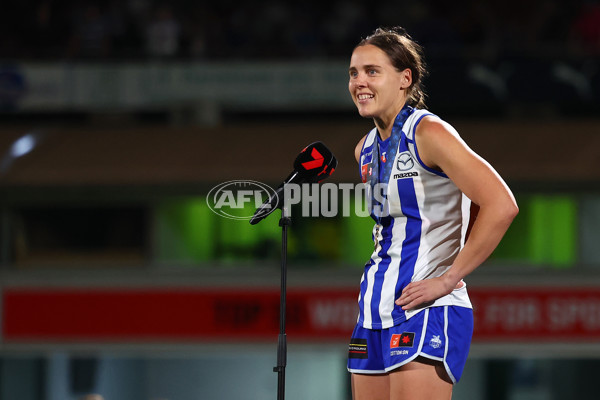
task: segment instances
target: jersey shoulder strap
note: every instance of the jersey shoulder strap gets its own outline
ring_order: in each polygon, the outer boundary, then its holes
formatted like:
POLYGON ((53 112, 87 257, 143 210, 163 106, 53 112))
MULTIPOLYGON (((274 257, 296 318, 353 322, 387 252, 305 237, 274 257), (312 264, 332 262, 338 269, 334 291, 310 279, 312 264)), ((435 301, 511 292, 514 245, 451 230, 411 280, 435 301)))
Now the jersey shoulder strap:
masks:
POLYGON ((435 114, 433 114, 427 110, 423 109, 415 109, 414 111, 408 118, 404 124, 402 130, 407 139, 414 141, 414 135, 416 127, 423 117, 430 115, 435 116, 435 114))

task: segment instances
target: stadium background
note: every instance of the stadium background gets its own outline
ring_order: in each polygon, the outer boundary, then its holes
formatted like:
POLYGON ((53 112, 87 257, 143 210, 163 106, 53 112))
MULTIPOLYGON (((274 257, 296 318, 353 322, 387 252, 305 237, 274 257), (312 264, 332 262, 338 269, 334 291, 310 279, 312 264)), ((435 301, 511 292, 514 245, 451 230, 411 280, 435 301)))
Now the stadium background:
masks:
MULTIPOLYGON (((347 92, 347 65, 353 45, 379 25, 403 25, 424 48, 430 73, 425 82, 429 109, 451 122, 474 149, 493 164, 515 192, 521 211, 496 253, 468 279, 479 322, 463 380, 455 389, 455 398, 492 400, 592 398, 600 362, 600 183, 600 4, 596 1, 412 2, 305 2, 301 4, 171 1, 132 0, 120 2, 22 1, 0 16, 0 283, 2 310, 0 345, 0 399, 76 400, 88 393, 100 393, 108 400, 228 398, 262 399, 275 397, 280 234, 275 215, 255 226, 213 215, 205 202, 209 189, 227 180, 252 179, 276 186, 286 176, 298 151, 312 141, 323 140, 340 160, 331 182, 357 182, 353 146, 372 125, 357 115, 347 92)), ((291 399, 350 399, 345 359, 360 272, 369 252, 369 221, 361 218, 304 218, 294 214, 289 239, 289 349, 286 396, 291 399)))

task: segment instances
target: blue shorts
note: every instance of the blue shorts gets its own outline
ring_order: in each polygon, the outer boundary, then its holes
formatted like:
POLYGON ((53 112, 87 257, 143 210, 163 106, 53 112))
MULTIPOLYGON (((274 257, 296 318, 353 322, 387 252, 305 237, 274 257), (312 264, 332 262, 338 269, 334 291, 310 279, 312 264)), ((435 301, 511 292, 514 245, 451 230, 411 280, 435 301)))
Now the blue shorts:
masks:
POLYGON ((443 362, 448 375, 454 383, 458 382, 462 374, 469 350, 473 331, 473 314, 472 309, 458 306, 442 306, 428 308, 396 326, 387 329, 377 330, 366 329, 359 325, 355 327, 349 347, 348 364, 348 369, 351 373, 368 374, 377 374, 389 372, 411 361, 420 356, 443 362))

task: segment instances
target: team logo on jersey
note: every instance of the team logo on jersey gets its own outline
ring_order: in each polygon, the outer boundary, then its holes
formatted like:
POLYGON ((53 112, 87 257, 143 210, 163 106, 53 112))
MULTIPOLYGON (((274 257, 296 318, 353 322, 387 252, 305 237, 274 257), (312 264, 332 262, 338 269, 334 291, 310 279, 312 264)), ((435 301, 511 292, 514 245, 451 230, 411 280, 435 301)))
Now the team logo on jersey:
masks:
POLYGON ((362 182, 365 183, 368 181, 369 177, 372 174, 368 171, 372 170, 372 169, 369 164, 365 164, 361 166, 361 174, 362 182))
MULTIPOLYGON (((397 162, 396 166, 399 171, 408 171, 412 169, 415 165, 414 161, 410 152, 406 151, 399 154, 397 158, 397 162)), ((398 174, 394 174, 392 179, 400 179, 414 177, 418 176, 420 174, 416 171, 412 171, 408 172, 402 172, 398 174)))
POLYGON ((406 151, 401 153, 400 153, 397 158, 397 169, 401 171, 407 171, 413 168, 414 166, 414 161, 410 152, 406 151))
POLYGON ((349 351, 348 358, 364 359, 368 359, 368 354, 367 339, 351 338, 349 346, 349 351))
POLYGON ((429 343, 430 346, 435 349, 439 348, 442 344, 442 342, 440 338, 440 335, 433 335, 433 336, 429 343))
POLYGON ((387 161, 386 156, 386 152, 383 152, 381 156, 381 160, 384 164, 387 161))
POLYGON ((390 348, 407 347, 413 347, 414 343, 414 339, 415 333, 413 332, 404 332, 401 334, 393 334, 391 338, 390 344, 390 348))
POLYGON ((368 153, 367 153, 362 156, 361 157, 361 174, 362 182, 365 183, 367 182, 372 174, 372 169, 371 162, 373 157, 373 153, 372 151, 368 153))

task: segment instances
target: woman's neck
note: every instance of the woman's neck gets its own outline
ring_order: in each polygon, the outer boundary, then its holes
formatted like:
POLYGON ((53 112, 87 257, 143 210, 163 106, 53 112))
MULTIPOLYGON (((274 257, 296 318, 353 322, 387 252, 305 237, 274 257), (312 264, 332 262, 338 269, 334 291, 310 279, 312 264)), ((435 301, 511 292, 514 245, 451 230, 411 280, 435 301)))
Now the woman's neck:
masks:
POLYGON ((382 140, 384 140, 388 139, 391 135, 394 120, 390 121, 384 121, 383 119, 375 118, 374 117, 374 121, 377 128, 377 130, 382 140))
POLYGON ((375 124, 382 140, 385 140, 391 136, 392 131, 395 120, 397 116, 401 111, 405 105, 404 100, 399 107, 395 107, 393 111, 389 114, 384 116, 376 117, 373 118, 375 124))

